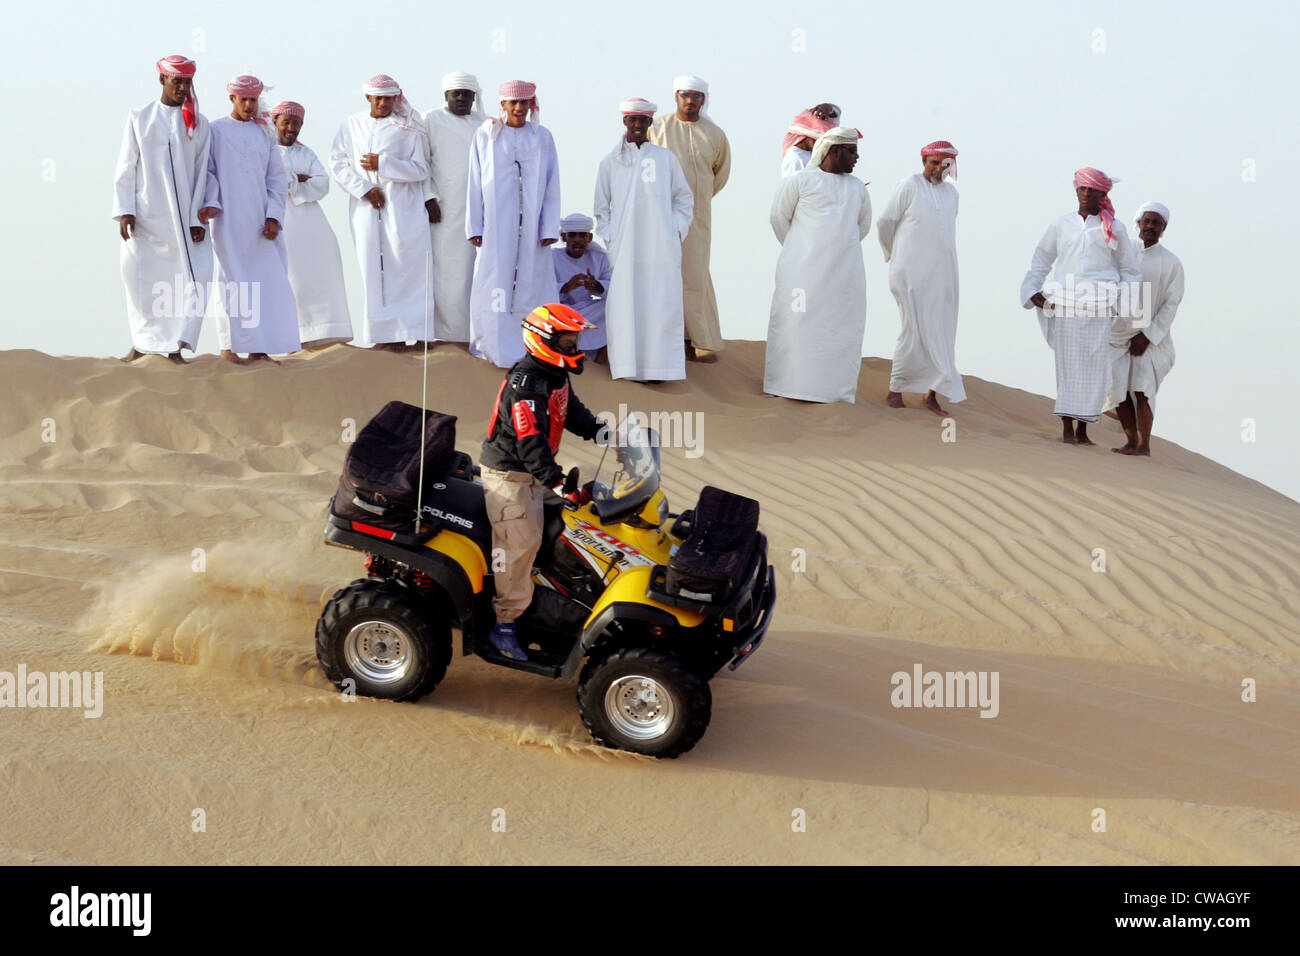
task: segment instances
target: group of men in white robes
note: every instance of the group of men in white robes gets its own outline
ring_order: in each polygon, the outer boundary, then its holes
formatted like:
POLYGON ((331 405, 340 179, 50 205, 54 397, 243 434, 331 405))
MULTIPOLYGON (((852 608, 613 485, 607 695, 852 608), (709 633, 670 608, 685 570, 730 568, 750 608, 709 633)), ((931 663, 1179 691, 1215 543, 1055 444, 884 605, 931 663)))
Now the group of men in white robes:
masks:
POLYGON ((597 320, 586 338, 596 350, 608 347, 613 376, 655 381, 684 378, 686 359, 707 361, 724 346, 709 268, 712 197, 725 186, 730 168, 729 143, 707 114, 708 83, 692 74, 674 80, 676 111, 655 116, 655 105, 640 99, 623 104, 624 134, 597 174, 595 218, 586 229, 561 230, 558 159, 552 134, 540 124, 536 85, 522 80, 500 84, 500 114, 484 119, 477 79, 461 72, 443 77, 444 107, 420 115, 391 76, 377 75, 361 86, 368 108, 345 119, 334 138, 326 167, 299 138, 306 108, 290 100, 264 111, 259 80, 240 76, 228 87, 233 114, 211 125, 196 110, 193 60, 177 56, 158 61, 162 98, 131 114, 119 164, 114 214, 124 241, 122 264, 133 343, 131 358, 154 351, 182 363, 181 349, 194 349, 205 310, 216 319, 223 356, 254 359, 353 339, 337 241, 319 205, 333 179, 349 195, 349 225, 362 280, 364 306, 360 337, 368 345, 400 351, 431 340, 466 342, 471 353, 506 368, 522 357, 519 323, 538 303, 574 300, 597 320), (609 244, 609 255, 590 241, 595 231, 609 244), (168 283, 166 298, 153 288, 168 283), (564 234, 565 246, 548 251, 564 234))
POLYGON ((222 354, 233 362, 259 360, 298 350, 304 341, 346 341, 352 335, 339 269, 320 268, 322 259, 341 267, 336 241, 316 204, 329 186, 316 155, 296 141, 304 113, 300 105, 286 102, 268 113, 261 105, 262 82, 243 74, 226 85, 232 113, 209 124, 199 112, 192 85, 197 65, 189 58, 174 54, 156 63, 162 90, 160 99, 129 114, 116 174, 114 213, 123 242, 121 261, 133 345, 127 361, 153 352, 184 364, 181 349, 195 349, 204 315, 214 318, 222 354))
MULTIPOLYGON (((865 273, 860 246, 871 226, 872 211, 866 184, 851 174, 858 160, 858 130, 841 126, 825 128, 832 104, 820 104, 798 115, 786 133, 782 180, 772 204, 771 222, 781 246, 771 307, 766 354, 764 392, 811 402, 855 402, 861 363, 866 307, 865 273), (798 154, 812 142, 807 160, 798 154)), ((893 361, 888 405, 903 408, 902 392, 923 392, 922 406, 944 416, 937 392, 959 403, 966 395, 954 362, 958 280, 955 234, 957 195, 954 185, 956 148, 946 141, 936 141, 921 149, 922 170, 898 183, 877 222, 877 232, 890 272, 890 287, 899 306, 901 330, 893 361)))
POLYGON ((1036 307, 1042 333, 1055 353, 1057 385, 1055 413, 1062 421, 1062 439, 1066 444, 1093 445, 1086 428, 1108 408, 1115 407, 1126 433, 1126 444, 1115 451, 1148 456, 1153 394, 1174 360, 1168 332, 1182 294, 1182 268, 1176 257, 1156 245, 1168 219, 1168 209, 1153 203, 1143 207, 1138 218, 1144 245, 1141 262, 1122 223, 1116 219, 1109 193, 1115 181, 1097 168, 1083 167, 1073 175, 1078 209, 1052 221, 1037 246, 1019 292, 1024 308, 1036 307))

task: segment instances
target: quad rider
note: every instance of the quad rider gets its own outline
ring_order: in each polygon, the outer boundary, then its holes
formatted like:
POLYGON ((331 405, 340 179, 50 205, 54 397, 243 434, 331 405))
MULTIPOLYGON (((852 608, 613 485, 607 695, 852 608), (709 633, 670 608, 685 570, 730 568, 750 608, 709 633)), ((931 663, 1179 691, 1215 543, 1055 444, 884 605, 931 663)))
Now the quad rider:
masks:
POLYGON ((527 660, 517 640, 514 621, 530 606, 533 590, 531 567, 542 542, 545 502, 558 500, 550 489, 560 490, 565 473, 555 460, 565 428, 586 440, 596 440, 604 426, 572 392, 568 374, 581 374, 585 354, 579 351, 580 332, 592 328, 574 308, 552 302, 534 309, 523 321, 523 341, 528 354, 508 371, 497 395, 480 461, 487 511, 492 527, 495 624, 490 634, 491 644, 508 659, 527 660))

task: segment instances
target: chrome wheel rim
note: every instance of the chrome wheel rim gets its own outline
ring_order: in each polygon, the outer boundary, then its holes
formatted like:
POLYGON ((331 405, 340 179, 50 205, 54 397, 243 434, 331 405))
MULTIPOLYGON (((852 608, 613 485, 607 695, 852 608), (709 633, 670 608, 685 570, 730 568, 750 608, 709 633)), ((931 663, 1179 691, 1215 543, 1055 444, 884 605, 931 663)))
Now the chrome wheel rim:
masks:
POLYGON ((343 653, 348 668, 359 677, 375 684, 391 684, 401 681, 410 673, 415 661, 414 643, 406 633, 390 622, 372 620, 357 624, 349 632, 343 641, 343 653))
POLYGON ((654 739, 666 733, 673 723, 675 711, 674 698, 665 685, 651 677, 633 674, 619 678, 610 684, 605 695, 605 711, 607 719, 617 731, 628 738, 642 741, 654 739))

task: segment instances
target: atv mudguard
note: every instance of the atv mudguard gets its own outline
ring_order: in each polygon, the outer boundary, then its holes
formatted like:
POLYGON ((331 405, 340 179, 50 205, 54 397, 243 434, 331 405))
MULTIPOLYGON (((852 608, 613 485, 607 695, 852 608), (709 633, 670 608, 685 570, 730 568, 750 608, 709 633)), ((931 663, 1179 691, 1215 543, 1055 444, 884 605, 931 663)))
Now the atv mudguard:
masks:
POLYGON ((652 566, 636 566, 621 572, 601 594, 585 624, 580 639, 576 641, 560 675, 565 681, 575 677, 587 651, 613 620, 636 620, 688 628, 697 627, 708 618, 705 614, 664 604, 647 596, 652 566))

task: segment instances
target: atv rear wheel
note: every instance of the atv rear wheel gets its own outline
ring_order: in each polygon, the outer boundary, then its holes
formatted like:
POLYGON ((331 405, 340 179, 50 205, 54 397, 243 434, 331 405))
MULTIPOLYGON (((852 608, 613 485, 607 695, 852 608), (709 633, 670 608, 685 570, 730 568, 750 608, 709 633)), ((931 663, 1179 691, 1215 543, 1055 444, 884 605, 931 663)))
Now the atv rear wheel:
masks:
POLYGON ((316 652, 322 670, 335 686, 345 690, 348 679, 358 695, 398 701, 415 701, 431 692, 444 675, 452 654, 450 627, 435 604, 393 582, 371 578, 359 580, 336 593, 327 604, 316 626, 316 652))
POLYGON ((582 721, 598 744, 661 758, 673 758, 691 749, 702 738, 711 717, 711 695, 707 680, 675 656, 650 647, 623 648, 588 661, 579 680, 578 701, 582 721))

